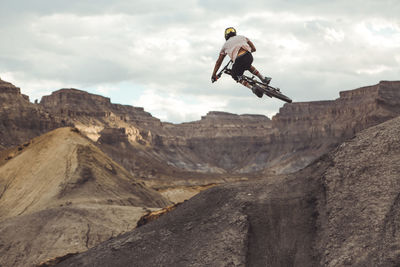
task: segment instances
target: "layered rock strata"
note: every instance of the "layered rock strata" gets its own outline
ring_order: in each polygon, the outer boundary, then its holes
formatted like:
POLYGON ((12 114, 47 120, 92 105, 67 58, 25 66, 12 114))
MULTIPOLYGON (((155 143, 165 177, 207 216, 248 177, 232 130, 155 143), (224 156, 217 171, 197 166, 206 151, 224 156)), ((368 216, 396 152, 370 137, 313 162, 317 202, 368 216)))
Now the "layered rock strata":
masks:
POLYGON ((352 137, 355 133, 400 115, 400 82, 393 82, 383 81, 374 86, 369 86, 349 91, 344 91, 340 93, 340 98, 333 101, 323 101, 286 104, 272 120, 273 127, 275 131, 272 138, 275 144, 272 151, 283 151, 275 159, 281 161, 273 167, 279 172, 290 172, 305 166, 318 157, 345 140, 352 137))
MULTIPOLYGON (((143 108, 117 104, 112 104, 108 98, 98 95, 87 93, 87 92, 75 89, 62 89, 52 93, 51 95, 42 97, 40 104, 41 106, 51 113, 69 117, 77 121, 84 119, 92 120, 96 119, 105 124, 106 122, 109 126, 113 126, 113 122, 116 127, 118 123, 126 123, 127 125, 150 129, 159 128, 161 124, 160 120, 153 117, 150 113, 145 112, 143 108)), ((87 122, 83 120, 82 123, 87 122)))
POLYGON ((270 120, 263 116, 241 116, 227 113, 211 112, 197 122, 174 125, 165 125, 164 128, 168 128, 169 135, 160 135, 154 146, 165 152, 165 157, 170 157, 169 161, 182 168, 195 169, 187 160, 174 161, 171 155, 179 154, 175 151, 184 151, 184 155, 195 155, 205 164, 203 171, 213 166, 223 172, 234 173, 248 173, 263 170, 273 171, 277 173, 284 173, 293 172, 302 168, 343 141, 353 136, 359 131, 400 115, 400 82, 392 82, 384 81, 374 86, 370 86, 340 93, 340 98, 330 101, 320 101, 286 104, 280 109, 279 113, 270 120))
POLYGON ((9 147, 17 145, 39 135, 59 127, 69 125, 67 118, 62 118, 46 111, 38 105, 30 103, 28 96, 21 94, 20 88, 16 87, 10 83, 0 80, 0 147, 9 147))
MULTIPOLYGON (((141 108, 112 104, 108 98, 74 89, 62 89, 42 98, 39 108, 25 100, 25 106, 34 106, 41 115, 44 109, 52 121, 56 121, 52 117, 62 118, 61 122, 72 124, 98 144, 101 149, 131 172, 143 177, 154 178, 185 172, 198 173, 245 174, 262 171, 281 173, 288 173, 301 169, 318 157, 361 130, 400 115, 400 82, 383 81, 378 84, 340 93, 340 98, 330 101, 320 101, 285 104, 272 119, 259 115, 239 115, 221 112, 210 112, 198 121, 179 124, 164 123, 141 108)), ((24 139, 18 136, 19 131, 11 127, 2 127, 10 132, 2 135, 4 146, 17 143, 24 139)), ((53 127, 49 120, 44 119, 42 130, 53 127)), ((16 117, 23 117, 23 113, 14 112, 16 117)), ((8 115, 3 124, 10 120, 8 115)), ((23 101, 23 96, 19 96, 19 101, 23 101)), ((27 119, 21 119, 25 124, 27 119)))

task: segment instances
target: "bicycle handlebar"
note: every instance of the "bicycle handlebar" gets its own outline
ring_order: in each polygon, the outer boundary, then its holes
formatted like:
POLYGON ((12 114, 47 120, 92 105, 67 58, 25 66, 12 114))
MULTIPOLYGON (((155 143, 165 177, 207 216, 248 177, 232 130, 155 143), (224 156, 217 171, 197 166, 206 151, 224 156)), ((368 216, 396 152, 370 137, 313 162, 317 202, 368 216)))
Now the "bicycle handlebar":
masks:
POLYGON ((216 76, 217 76, 217 79, 212 78, 212 83, 213 83, 219 79, 222 75, 225 70, 227 70, 228 66, 232 63, 232 60, 230 60, 221 70, 216 76))

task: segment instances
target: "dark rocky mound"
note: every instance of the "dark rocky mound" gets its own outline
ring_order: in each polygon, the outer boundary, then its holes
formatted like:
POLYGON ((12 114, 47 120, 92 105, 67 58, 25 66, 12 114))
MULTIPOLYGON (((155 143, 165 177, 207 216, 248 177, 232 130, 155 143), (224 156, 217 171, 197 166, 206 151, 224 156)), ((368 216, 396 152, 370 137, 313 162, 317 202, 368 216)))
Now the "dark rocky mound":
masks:
POLYGON ((213 188, 202 193, 181 205, 177 209, 142 227, 101 244, 84 253, 73 256, 56 266, 347 266, 400 266, 400 260, 400 200, 400 135, 400 118, 397 118, 364 131, 354 138, 344 143, 334 151, 324 156, 305 169, 295 174, 276 178, 261 182, 239 183, 213 188))
POLYGON ((130 233, 109 241, 97 247, 63 262, 56 266, 262 266, 289 266, 294 264, 298 266, 309 266, 316 265, 319 260, 313 249, 313 242, 316 225, 316 202, 312 195, 313 187, 303 179, 292 179, 283 183, 277 183, 270 186, 266 183, 254 184, 238 184, 211 189, 198 195, 180 206, 174 211, 163 216, 158 220, 143 226, 130 233))

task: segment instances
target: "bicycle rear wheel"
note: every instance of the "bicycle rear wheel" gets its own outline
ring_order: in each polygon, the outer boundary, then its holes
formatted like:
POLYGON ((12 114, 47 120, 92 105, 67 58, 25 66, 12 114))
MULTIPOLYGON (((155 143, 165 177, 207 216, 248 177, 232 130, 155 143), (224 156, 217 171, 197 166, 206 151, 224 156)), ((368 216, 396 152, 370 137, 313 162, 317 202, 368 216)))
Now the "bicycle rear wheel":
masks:
POLYGON ((268 96, 277 98, 284 101, 288 103, 292 103, 292 99, 281 93, 281 92, 276 89, 272 87, 268 86, 268 87, 264 89, 264 93, 268 96))
POLYGON ((292 99, 283 94, 277 89, 264 83, 254 80, 254 76, 253 78, 243 75, 242 77, 251 85, 256 85, 260 86, 263 90, 265 95, 269 96, 270 97, 274 97, 284 101, 288 103, 292 103, 292 99))

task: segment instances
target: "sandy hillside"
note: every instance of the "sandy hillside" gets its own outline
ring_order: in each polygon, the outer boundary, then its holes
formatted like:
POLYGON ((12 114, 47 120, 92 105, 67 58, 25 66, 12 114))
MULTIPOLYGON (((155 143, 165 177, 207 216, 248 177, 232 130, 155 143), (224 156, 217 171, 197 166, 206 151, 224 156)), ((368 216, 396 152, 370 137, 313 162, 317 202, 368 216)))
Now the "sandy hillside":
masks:
POLYGON ((171 203, 168 200, 133 177, 124 169, 105 155, 87 139, 71 128, 60 128, 30 141, 20 146, 1 153, 0 168, 0 266, 30 266, 50 257, 61 256, 71 252, 83 251, 92 246, 111 237, 134 228, 138 219, 149 209, 163 207, 171 203))

